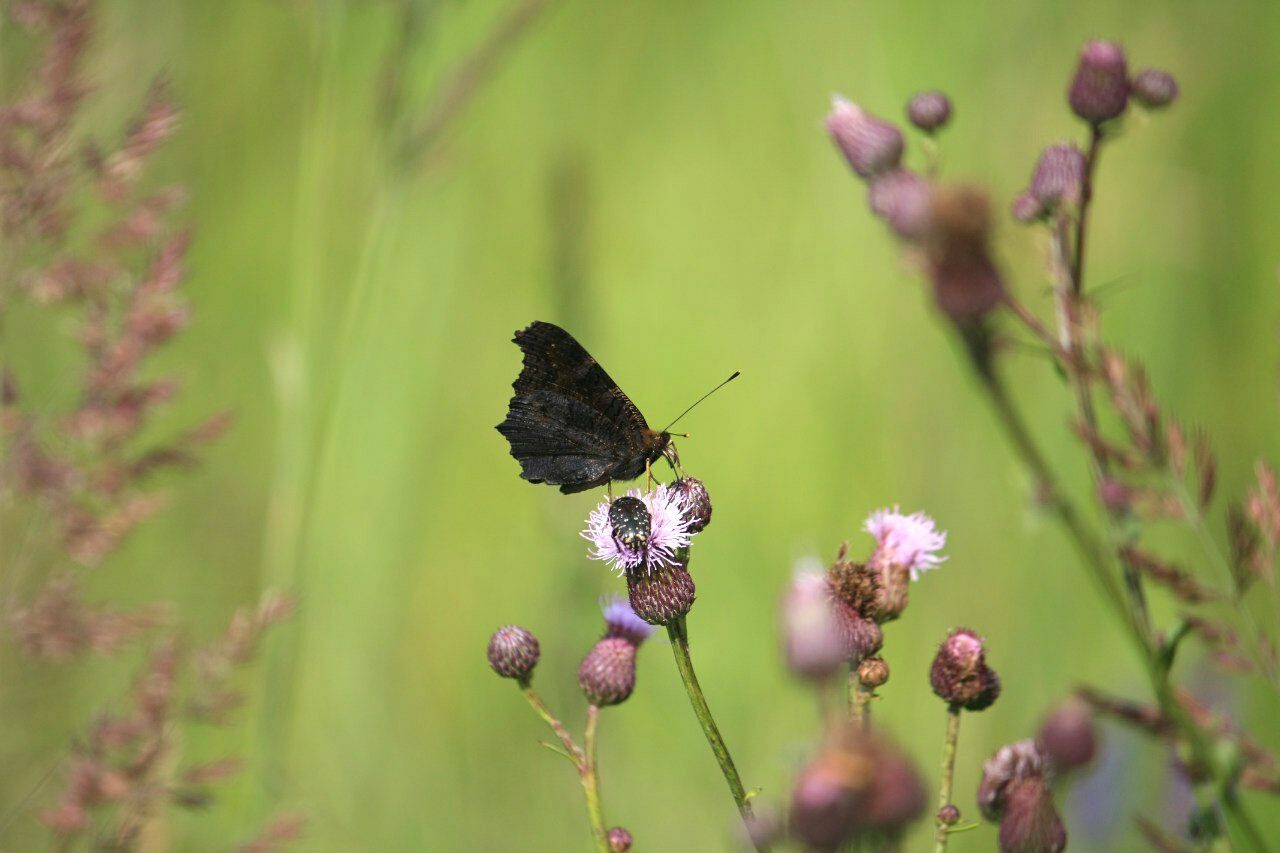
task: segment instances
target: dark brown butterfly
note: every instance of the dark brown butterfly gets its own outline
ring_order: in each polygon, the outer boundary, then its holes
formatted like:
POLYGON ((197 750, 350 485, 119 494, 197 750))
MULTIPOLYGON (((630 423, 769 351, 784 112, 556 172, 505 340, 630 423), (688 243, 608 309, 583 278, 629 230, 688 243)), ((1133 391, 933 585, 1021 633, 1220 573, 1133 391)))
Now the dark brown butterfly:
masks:
POLYGON ((632 480, 644 473, 654 462, 665 456, 675 468, 679 461, 669 432, 650 429, 642 413, 588 352, 565 329, 538 320, 513 336, 524 355, 522 371, 514 383, 507 418, 495 428, 509 441, 511 454, 522 466, 521 477, 533 483, 557 485, 563 494, 575 493, 604 485, 613 480, 632 480))

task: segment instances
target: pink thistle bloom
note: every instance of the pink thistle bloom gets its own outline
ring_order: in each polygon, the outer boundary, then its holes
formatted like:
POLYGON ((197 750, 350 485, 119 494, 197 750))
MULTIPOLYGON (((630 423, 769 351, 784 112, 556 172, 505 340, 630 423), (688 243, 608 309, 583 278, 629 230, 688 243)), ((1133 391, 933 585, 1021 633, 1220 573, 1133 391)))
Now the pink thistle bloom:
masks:
POLYGON ((606 637, 621 637, 628 640, 637 646, 654 633, 655 627, 646 622, 637 615, 626 598, 616 595, 601 599, 601 605, 606 625, 606 637))
POLYGON ((650 512, 650 530, 647 543, 642 547, 629 547, 615 538, 610 517, 610 500, 601 501, 588 517, 587 526, 580 535, 591 543, 590 558, 607 562, 616 573, 621 574, 641 568, 648 572, 677 565, 676 553, 690 544, 693 534, 689 530, 689 521, 684 517, 681 493, 664 485, 660 485, 645 494, 637 487, 628 491, 627 496, 639 499, 650 512))
POLYGON ((901 514, 895 504, 894 510, 884 509, 874 511, 864 524, 864 529, 877 539, 877 556, 893 564, 905 566, 909 569, 912 580, 917 580, 923 572, 937 568, 945 558, 936 554, 946 544, 946 533, 936 529, 934 520, 922 512, 906 515, 901 514))

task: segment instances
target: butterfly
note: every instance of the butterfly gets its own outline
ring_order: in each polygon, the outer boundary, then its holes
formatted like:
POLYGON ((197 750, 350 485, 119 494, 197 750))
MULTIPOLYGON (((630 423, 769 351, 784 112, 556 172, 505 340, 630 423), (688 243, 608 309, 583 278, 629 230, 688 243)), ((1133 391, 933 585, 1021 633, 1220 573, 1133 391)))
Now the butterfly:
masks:
POLYGON ((511 455, 521 464, 521 477, 531 482, 557 485, 564 495, 602 486, 614 480, 635 480, 660 458, 667 457, 674 468, 679 462, 670 432, 652 430, 641 412, 598 363, 567 331, 551 323, 535 321, 512 338, 524 353, 523 367, 515 382, 506 419, 495 428, 509 441, 511 455))

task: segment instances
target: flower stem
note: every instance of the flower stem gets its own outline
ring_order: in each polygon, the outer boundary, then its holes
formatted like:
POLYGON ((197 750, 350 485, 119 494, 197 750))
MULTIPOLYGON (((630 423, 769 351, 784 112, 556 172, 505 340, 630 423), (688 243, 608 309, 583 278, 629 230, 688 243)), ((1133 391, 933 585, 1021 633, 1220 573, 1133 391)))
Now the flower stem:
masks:
POLYGON ((847 694, 850 719, 866 728, 870 727, 871 717, 870 700, 873 694, 862 683, 858 673, 858 667, 854 664, 850 669, 847 687, 847 694))
POLYGON ((678 671, 683 681, 695 714, 702 727, 704 734, 714 754, 744 823, 750 831, 754 816, 743 785, 731 755, 721 735, 707 703, 694 670, 690 654, 686 621, 682 616, 667 627, 678 671))
POLYGON ((602 853, 609 853, 609 844, 600 801, 596 754, 597 732, 600 708, 593 704, 588 707, 584 736, 584 744, 585 760, 580 773, 589 818, 597 849, 602 853))
POLYGON ((555 733, 565 748, 565 755, 575 765, 583 789, 590 826, 597 853, 609 853, 609 847, 599 794, 599 777, 596 760, 596 745, 600 707, 593 705, 588 706, 583 748, 579 748, 561 721, 552 714, 539 695, 528 681, 523 681, 518 684, 522 692, 535 712, 555 733))
POLYGON ((941 768, 942 772, 939 791, 938 812, 934 840, 934 853, 945 853, 947 847, 950 827, 941 820, 942 809, 951 803, 955 762, 961 715, 961 709, 955 705, 949 705, 947 712, 947 728, 944 742, 941 768))

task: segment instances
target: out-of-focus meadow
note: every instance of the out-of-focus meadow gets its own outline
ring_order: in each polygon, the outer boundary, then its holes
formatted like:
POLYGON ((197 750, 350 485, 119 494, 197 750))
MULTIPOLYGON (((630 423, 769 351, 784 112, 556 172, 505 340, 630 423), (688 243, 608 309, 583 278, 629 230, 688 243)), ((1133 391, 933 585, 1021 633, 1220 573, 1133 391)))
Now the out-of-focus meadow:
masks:
MULTIPOLYGON (((424 4, 414 21, 397 2, 119 2, 106 2, 92 59, 95 128, 118 129, 158 72, 169 74, 185 118, 149 180, 188 184, 193 324, 162 357, 187 388, 156 428, 176 428, 214 409, 233 409, 238 422, 195 473, 171 476, 174 504, 92 577, 94 596, 175 602, 193 639, 218 631, 232 609, 272 585, 299 593, 299 615, 270 638, 239 728, 187 734, 192 755, 246 754, 249 767, 211 810, 173 818, 182 849, 225 849, 283 806, 309 815, 306 850, 589 850, 586 822, 573 771, 538 744, 546 732, 511 686, 488 671, 483 648, 492 629, 516 621, 543 641, 536 684, 576 730, 582 719, 575 667, 600 630, 597 596, 621 588, 576 535, 595 497, 526 485, 497 432, 520 360, 510 333, 537 318, 571 329, 654 422, 663 423, 734 368, 744 377, 689 417, 680 454, 713 495, 716 521, 698 540, 690 637, 703 685, 747 784, 778 799, 819 728, 814 700, 784 674, 776 643, 776 598, 798 556, 831 557, 842 538, 868 549, 861 519, 880 505, 928 510, 950 534, 945 566, 913 587, 911 608, 885 631, 892 676, 874 713, 914 754, 933 786, 945 716, 925 676, 936 643, 958 623, 984 633, 1005 694, 962 730, 955 801, 970 816, 981 762, 1001 743, 1031 734, 1045 708, 1083 679, 1143 699, 1143 674, 1057 528, 1029 507, 1029 480, 1008 451, 956 348, 821 127, 833 91, 895 119, 913 91, 941 87, 957 107, 941 145, 945 173, 987 183, 1003 205, 1022 187, 1043 144, 1082 135, 1063 100, 1078 44, 1093 35, 1123 40, 1134 63, 1173 70, 1184 93, 1167 115, 1133 118, 1102 160, 1090 265, 1110 337, 1144 359, 1168 409, 1208 428, 1222 457, 1222 492, 1241 493, 1258 455, 1280 456, 1277 419, 1280 82, 1280 6, 1269 2, 697 3, 552 2, 426 158, 397 159, 381 141, 389 56, 400 50, 405 114, 425 113, 436 84, 502 17, 501 3, 424 4)), ((663 641, 642 648, 636 695, 603 715, 601 757, 606 814, 649 851, 733 849, 734 813, 663 641)), ((124 691, 138 659, 40 669, 5 651, 0 686, 3 811, 21 807, 77 730, 124 691)), ((1063 800, 1075 849, 1137 849, 1131 814, 1185 807, 1165 782, 1168 755, 1124 732, 1108 728, 1105 755, 1063 800)), ((1085 492, 1084 457, 1068 434, 1069 394, 1035 353, 1010 361, 1015 393, 1077 494, 1085 492)), ((1000 253, 1021 296, 1045 308, 1044 245, 1002 216, 1000 253)), ((54 400, 71 357, 6 327, 0 350, 54 400)), ((42 849, 42 829, 26 813, 3 825, 0 849, 42 849)), ((1242 714, 1274 720, 1274 699, 1242 693, 1232 699, 1242 714)), ((988 825, 952 840, 958 851, 991 849, 995 831, 988 825)), ((1280 813, 1257 809, 1271 835, 1280 832, 1280 813)))

